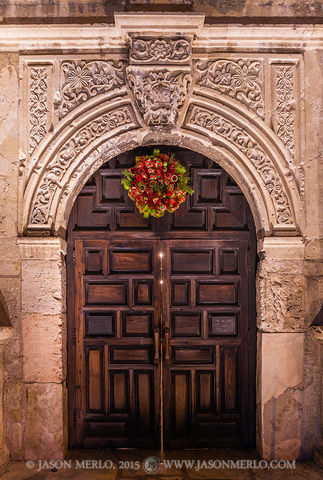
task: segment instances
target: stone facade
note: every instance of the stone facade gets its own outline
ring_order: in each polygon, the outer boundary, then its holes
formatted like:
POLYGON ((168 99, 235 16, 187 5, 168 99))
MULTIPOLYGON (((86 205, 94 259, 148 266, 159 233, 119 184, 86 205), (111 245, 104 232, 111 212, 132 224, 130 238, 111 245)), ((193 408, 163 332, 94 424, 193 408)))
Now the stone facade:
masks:
POLYGON ((0 463, 15 459, 63 458, 67 448, 66 322, 65 231, 74 200, 88 178, 104 163, 118 154, 143 145, 159 144, 179 145, 201 153, 218 162, 237 182, 248 200, 254 216, 258 237, 257 308, 258 345, 257 356, 257 448, 264 458, 309 458, 321 441, 321 352, 310 326, 321 306, 323 297, 323 186, 319 180, 322 164, 319 138, 321 98, 322 27, 205 25, 203 15, 183 14, 154 15, 116 14, 114 25, 91 25, 21 26, 3 25, 0 29, 0 118, 0 219, 1 253, 0 292, 6 303, 11 326, 0 326, 0 463))

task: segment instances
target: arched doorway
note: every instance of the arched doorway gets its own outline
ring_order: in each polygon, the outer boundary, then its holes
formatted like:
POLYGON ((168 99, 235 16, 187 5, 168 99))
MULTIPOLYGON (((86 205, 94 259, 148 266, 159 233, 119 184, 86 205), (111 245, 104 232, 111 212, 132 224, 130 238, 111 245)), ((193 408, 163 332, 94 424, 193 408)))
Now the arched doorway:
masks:
POLYGON ((90 179, 77 197, 70 217, 68 229, 68 256, 69 429, 71 446, 96 447, 160 447, 162 442, 166 448, 199 447, 251 447, 255 441, 255 286, 256 239, 253 219, 247 202, 238 186, 222 168, 201 154, 175 147, 162 147, 162 151, 175 151, 177 158, 189 169, 195 192, 174 214, 158 219, 143 220, 120 184, 123 169, 134 164, 134 156, 151 151, 146 146, 118 156, 101 167, 90 179))

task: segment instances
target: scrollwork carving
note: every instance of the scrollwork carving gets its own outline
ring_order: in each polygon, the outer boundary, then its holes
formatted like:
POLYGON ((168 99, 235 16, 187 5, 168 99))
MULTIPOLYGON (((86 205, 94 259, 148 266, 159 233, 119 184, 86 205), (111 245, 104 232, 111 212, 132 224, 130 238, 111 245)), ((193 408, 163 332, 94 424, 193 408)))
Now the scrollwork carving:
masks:
POLYGON ((196 125, 212 132, 224 138, 237 147, 252 163, 261 176, 272 198, 276 213, 278 224, 289 224, 293 223, 291 210, 289 204, 288 198, 278 173, 269 156, 259 144, 244 130, 218 114, 207 109, 196 106, 193 106, 189 111, 187 118, 186 124, 196 125))
POLYGON ((125 62, 121 61, 106 60, 104 61, 99 60, 93 61, 77 60, 73 61, 63 61, 61 65, 61 83, 60 92, 56 93, 55 108, 58 112, 59 119, 61 119, 69 112, 92 97, 122 86, 125 84, 124 76, 125 62))
POLYGON ((130 36, 130 44, 129 59, 131 64, 173 64, 188 63, 191 53, 191 46, 189 40, 185 38, 175 38, 161 37, 163 38, 138 37, 130 36))
POLYGON ((295 133, 295 101, 293 92, 294 88, 294 77, 293 66, 289 65, 274 65, 274 73, 276 92, 275 99, 276 97, 276 103, 274 107, 273 122, 273 127, 275 132, 287 147, 293 157, 295 156, 295 141, 294 137, 295 133))
POLYGON ((179 111, 185 101, 191 81, 191 76, 188 71, 163 69, 147 70, 143 68, 127 67, 127 80, 135 98, 139 109, 143 116, 144 120, 147 125, 173 125, 176 123, 179 111))
POLYGON ((48 84, 47 86, 49 71, 49 67, 45 66, 35 66, 29 68, 29 126, 30 124, 29 133, 29 154, 31 155, 40 142, 46 134, 48 130, 49 117, 48 94, 48 84))
POLYGON ((81 152, 97 138, 109 131, 116 129, 121 126, 133 123, 132 111, 128 105, 114 110, 110 111, 102 115, 77 131, 60 149, 57 155, 48 166, 42 182, 39 188, 31 214, 30 219, 30 224, 45 224, 48 222, 50 203, 57 188, 63 188, 61 181, 65 173, 69 167, 76 159, 81 152))
POLYGON ((249 59, 219 59, 211 61, 199 61, 195 63, 196 76, 197 84, 214 89, 239 101, 257 113, 260 117, 264 118, 264 104, 262 90, 263 75, 262 70, 262 65, 259 60, 249 59))

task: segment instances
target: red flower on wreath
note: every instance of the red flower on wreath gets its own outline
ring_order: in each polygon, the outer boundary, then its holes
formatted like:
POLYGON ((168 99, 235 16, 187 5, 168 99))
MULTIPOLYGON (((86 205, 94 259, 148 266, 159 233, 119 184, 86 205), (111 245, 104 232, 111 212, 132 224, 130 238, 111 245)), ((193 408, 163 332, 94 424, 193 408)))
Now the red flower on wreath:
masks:
POLYGON ((123 171, 124 177, 122 182, 130 198, 136 202, 136 206, 146 219, 150 215, 158 218, 163 216, 167 211, 172 213, 178 209, 181 203, 185 201, 188 193, 192 195, 193 191, 189 184, 189 178, 187 177, 186 170, 175 158, 173 154, 161 154, 159 150, 155 149, 152 155, 137 156, 135 166, 123 171))

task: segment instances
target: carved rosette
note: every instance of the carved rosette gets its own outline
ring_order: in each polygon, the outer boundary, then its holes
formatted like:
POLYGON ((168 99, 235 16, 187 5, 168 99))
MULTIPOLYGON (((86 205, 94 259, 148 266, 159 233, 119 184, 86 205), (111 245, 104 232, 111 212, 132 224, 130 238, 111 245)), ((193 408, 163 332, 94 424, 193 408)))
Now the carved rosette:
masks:
POLYGON ((189 110, 185 124, 192 127, 197 126, 207 130, 227 140, 245 154, 250 161, 259 173, 265 184, 272 199, 276 213, 277 224, 292 224, 293 220, 288 198, 279 175, 269 156, 259 144, 245 131, 238 126, 214 112, 203 107, 193 106, 189 110))
POLYGON ((129 62, 131 64, 174 64, 189 63, 191 54, 191 45, 189 39, 180 37, 161 38, 151 37, 138 37, 134 35, 130 35, 129 62))
POLYGON ((147 125, 175 125, 177 120, 179 111, 186 99, 191 81, 191 77, 189 71, 175 70, 171 70, 163 68, 151 69, 147 70, 142 68, 132 67, 127 67, 127 80, 144 120, 147 125))
POLYGON ((43 177, 42 182, 38 189, 30 217, 30 224, 48 224, 50 207, 51 202, 55 193, 58 188, 62 189, 64 186, 61 181, 68 168, 75 162, 77 158, 94 140, 111 131, 111 132, 124 125, 135 125, 132 110, 128 105, 105 113, 77 131, 60 149, 57 155, 48 165, 46 173, 43 177))
POLYGON ((125 85, 124 73, 126 65, 124 61, 104 60, 93 60, 89 61, 81 60, 70 60, 61 62, 60 71, 61 82, 60 91, 56 93, 55 102, 55 108, 58 113, 59 119, 61 119, 72 110, 89 99, 97 95, 102 94, 125 85))
POLYGON ((48 131, 49 127, 49 115, 48 92, 48 83, 50 67, 48 66, 34 66, 28 68, 29 90, 29 154, 31 155, 40 142, 44 137, 48 131))
POLYGON ((198 84, 215 90, 221 93, 229 96, 241 102, 255 112, 262 118, 264 118, 263 81, 263 67, 260 60, 248 59, 220 59, 209 61, 197 61, 195 64, 195 77, 198 84))
POLYGON ((295 156, 295 120, 296 114, 295 109, 294 86, 294 65, 273 65, 274 89, 274 98, 273 115, 272 119, 273 123, 273 128, 275 132, 286 146, 293 157, 295 156))

